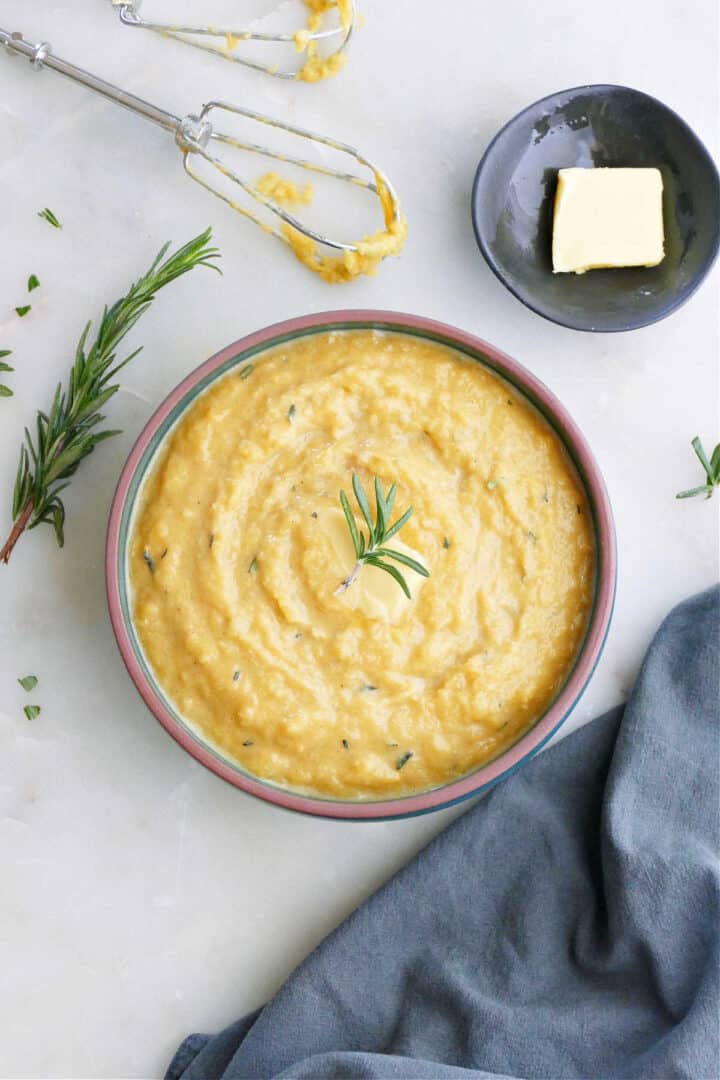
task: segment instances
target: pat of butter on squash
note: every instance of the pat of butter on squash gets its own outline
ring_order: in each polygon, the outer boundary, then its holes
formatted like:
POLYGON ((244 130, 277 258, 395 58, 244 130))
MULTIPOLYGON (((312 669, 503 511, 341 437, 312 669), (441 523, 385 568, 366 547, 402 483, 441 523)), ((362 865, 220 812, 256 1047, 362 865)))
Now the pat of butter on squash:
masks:
MULTIPOLYGON (((379 619, 393 623, 403 615, 408 605, 414 602, 426 579, 411 569, 403 566, 399 567, 406 579, 413 599, 409 601, 396 581, 384 571, 369 565, 364 565, 353 584, 342 595, 342 602, 370 619, 379 619)), ((329 546, 329 564, 334 569, 330 582, 342 581, 353 569, 356 557, 345 517, 340 510, 332 509, 323 516, 325 533, 329 546)), ((419 553, 404 543, 396 535, 388 546, 415 559, 425 566, 425 561, 419 553)))
POLYGON ((663 186, 661 172, 656 168, 603 168, 567 168, 559 170, 554 210, 552 253, 554 273, 571 272, 581 274, 593 268, 650 267, 658 264, 664 259, 663 186))

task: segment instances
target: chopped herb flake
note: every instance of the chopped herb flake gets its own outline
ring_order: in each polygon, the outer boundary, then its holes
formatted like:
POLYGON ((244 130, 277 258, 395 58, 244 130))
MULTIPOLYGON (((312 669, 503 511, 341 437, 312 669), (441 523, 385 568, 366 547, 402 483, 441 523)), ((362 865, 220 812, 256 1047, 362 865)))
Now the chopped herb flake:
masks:
POLYGON ((254 741, 247 739, 249 740, 244 740, 242 744, 245 747, 250 747, 254 745, 254 741))
POLYGON ((314 511, 313 511, 310 516, 315 519, 318 519, 318 513, 314 511))
POLYGON ((17 315, 22 318, 26 316, 31 310, 31 305, 23 305, 15 308, 17 315))
POLYGON ((144 549, 143 554, 143 558, 151 574, 154 574, 155 564, 153 559, 148 551, 144 549))
POLYGON ((36 275, 33 274, 29 277, 27 286, 28 292, 31 292, 39 287, 40 283, 36 275))
POLYGON ((535 533, 531 530, 528 530, 527 534, 528 538, 532 541, 533 544, 537 543, 537 537, 535 533))
POLYGON ((388 742, 386 745, 391 748, 396 748, 400 745, 396 742, 388 742))
POLYGON ((406 751, 401 757, 397 759, 396 764, 396 768, 398 771, 401 770, 410 759, 413 755, 413 751, 406 751))
POLYGON ((498 482, 495 480, 489 480, 486 485, 488 489, 492 491, 493 490, 498 486, 498 482))
POLYGON ((377 691, 378 687, 372 684, 363 684, 359 689, 360 692, 372 692, 377 691))
POLYGON ((451 544, 451 543, 447 535, 444 539, 443 544, 444 549, 448 550, 450 548, 451 544))
POLYGON ((48 208, 46 208, 39 212, 38 211, 38 216, 46 221, 55 228, 61 229, 63 227, 54 213, 48 208))
POLYGON ((233 681, 235 682, 239 681, 240 677, 241 677, 241 673, 240 669, 236 669, 234 672, 233 677, 233 681))
POLYGON ((4 349, 6 350, 0 350, 0 358, 3 358, 12 354, 12 350, 8 350, 4 349))
POLYGON ((13 396, 13 392, 10 388, 3 384, 0 384, 0 397, 9 397, 13 396))
POLYGON ((549 496, 547 490, 544 490, 542 497, 542 501, 545 503, 549 503, 549 496))
POLYGON ((208 546, 210 549, 213 547, 214 541, 215 538, 214 533, 210 533, 209 537, 208 546))
POLYGON ((289 422, 293 422, 296 415, 297 411, 295 404, 291 404, 287 416, 289 422))
POLYGON ((33 675, 29 675, 18 679, 18 682, 25 691, 28 692, 32 691, 36 686, 38 682, 37 676, 33 675))
POLYGON ((250 377, 254 370, 254 366, 251 362, 242 368, 240 372, 240 378, 244 380, 250 377))
POLYGON ((23 710, 25 715, 28 720, 32 720, 36 718, 40 715, 41 711, 41 707, 37 705, 31 704, 25 705, 23 710))
POLYGON ((345 749, 349 749, 350 747, 349 741, 345 738, 342 739, 342 744, 345 749))
POLYGON ((253 558, 248 568, 248 574, 256 574, 258 566, 257 558, 253 558))
POLYGON ((168 552, 168 548, 166 547, 163 551, 160 556, 160 559, 163 560, 166 556, 168 552))

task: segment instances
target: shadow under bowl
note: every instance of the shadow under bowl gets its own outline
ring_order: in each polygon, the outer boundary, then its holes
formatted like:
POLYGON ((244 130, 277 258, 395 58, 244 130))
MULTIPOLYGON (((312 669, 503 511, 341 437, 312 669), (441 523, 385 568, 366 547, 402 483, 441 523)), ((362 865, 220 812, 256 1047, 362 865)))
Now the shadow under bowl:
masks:
POLYGON ((650 95, 627 87, 601 84, 564 90, 537 101, 509 121, 492 140, 477 169, 472 195, 472 218, 478 245, 492 271, 523 304, 547 319, 576 330, 609 332, 636 329, 667 317, 690 297, 711 268, 720 244, 720 180, 716 166, 702 142, 675 112, 650 95), (665 258, 657 267, 593 270, 581 275, 570 273, 553 274, 551 257, 553 207, 558 169, 570 167, 657 167, 662 172, 664 191, 665 258))

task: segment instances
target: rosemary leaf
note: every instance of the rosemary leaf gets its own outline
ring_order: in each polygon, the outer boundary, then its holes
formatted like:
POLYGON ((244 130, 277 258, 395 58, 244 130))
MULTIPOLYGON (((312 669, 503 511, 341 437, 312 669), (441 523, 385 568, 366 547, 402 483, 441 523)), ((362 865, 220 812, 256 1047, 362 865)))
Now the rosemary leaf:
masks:
POLYGON ((340 491, 340 501, 349 529, 357 558, 361 558, 362 552, 358 530, 350 506, 348 499, 344 491, 340 491))
POLYGON ((210 246, 211 233, 209 229, 169 255, 166 243, 143 276, 132 285, 126 294, 103 312, 95 338, 90 342, 90 322, 86 325, 80 337, 66 383, 57 386, 49 411, 37 413, 35 435, 26 430, 25 443, 21 446, 12 504, 13 526, 5 546, 0 551, 0 561, 7 563, 17 541, 25 530, 47 523, 54 528, 58 545, 63 547, 65 507, 59 496, 83 460, 100 443, 118 433, 114 430, 96 430, 105 418, 100 410, 119 388, 117 373, 139 353, 139 349, 118 360, 118 350, 124 339, 151 305, 158 291, 198 265, 217 270, 218 250, 210 246))
POLYGON ((391 558, 413 570, 420 575, 427 578, 429 577, 429 572, 425 566, 407 555, 396 550, 382 547, 376 549, 376 554, 384 557, 391 558))
POLYGON ((38 211, 38 216, 46 221, 55 228, 61 229, 63 227, 54 213, 48 208, 46 208, 39 212, 38 211))
POLYGON ((353 473, 352 480, 352 484, 354 493, 362 514, 368 527, 371 541, 377 541, 376 528, 373 522, 369 504, 367 497, 357 474, 353 473))
POLYGON ((13 396, 13 392, 10 388, 3 384, 0 384, 0 397, 9 397, 13 396))
POLYGON ((25 691, 28 692, 32 691, 36 686, 38 682, 37 676, 33 675, 29 675, 18 679, 18 682, 25 691))
POLYGON ((366 564, 370 565, 382 570, 392 576, 400 586, 409 600, 411 598, 411 594, 405 578, 399 570, 390 564, 384 562, 380 559, 376 558, 371 555, 365 559, 366 564))
POLYGON ((26 704, 24 707, 24 714, 28 720, 33 720, 39 716, 41 712, 41 707, 37 705, 31 704, 26 704))
POLYGON ((251 362, 242 368, 240 372, 240 378, 244 380, 250 377, 254 370, 254 366, 251 362))
POLYGON ((18 316, 22 318, 24 317, 32 310, 31 305, 25 305, 21 306, 16 306, 15 310, 18 316))
POLYGON ((248 574, 256 574, 258 565, 256 556, 254 557, 249 565, 248 570, 248 574))
POLYGON ((40 282, 35 274, 33 274, 29 277, 27 286, 28 292, 32 292, 32 291, 40 286, 40 282))
POLYGON ((394 536, 404 526, 411 516, 413 512, 413 508, 411 506, 394 524, 385 534, 381 540, 385 542, 394 536))
POLYGON ((398 771, 402 769, 413 756, 413 751, 406 751, 396 762, 396 768, 398 771))

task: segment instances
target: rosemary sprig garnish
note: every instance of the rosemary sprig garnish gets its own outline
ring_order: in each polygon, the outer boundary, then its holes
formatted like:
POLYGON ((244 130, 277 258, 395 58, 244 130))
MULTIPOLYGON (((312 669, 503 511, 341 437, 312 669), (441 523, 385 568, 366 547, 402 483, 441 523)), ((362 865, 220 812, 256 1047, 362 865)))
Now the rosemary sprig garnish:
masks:
POLYGON ((158 291, 196 266, 206 266, 218 270, 213 261, 220 255, 210 244, 211 232, 210 228, 166 258, 169 245, 164 246, 146 273, 132 285, 126 295, 105 309, 94 342, 86 349, 91 323, 87 324, 80 338, 66 387, 58 385, 49 412, 38 412, 34 437, 26 428, 25 443, 21 449, 12 505, 13 528, 0 554, 0 560, 6 564, 22 532, 44 523, 53 525, 59 546, 64 544, 65 507, 59 496, 82 461, 97 444, 119 432, 115 430, 95 431, 105 418, 100 411, 120 387, 114 380, 118 372, 139 354, 140 347, 118 362, 117 353, 119 345, 149 307, 158 291))
POLYGON ((345 491, 340 491, 340 501, 350 532, 357 561, 349 576, 341 584, 334 594, 342 593, 352 585, 364 565, 369 565, 385 571, 396 580, 407 597, 412 597, 404 576, 398 568, 385 560, 391 559, 427 578, 430 572, 418 561, 401 552, 383 546, 405 525, 413 512, 412 506, 393 524, 389 525, 398 486, 394 482, 385 495, 379 478, 375 477, 374 484, 376 507, 376 516, 374 522, 366 494, 357 475, 352 473, 352 485, 354 494, 368 530, 367 538, 362 530, 358 528, 345 491))
POLYGON ((691 445, 706 474, 706 484, 678 493, 675 498, 682 499, 702 494, 707 498, 711 497, 715 488, 720 486, 720 442, 715 448, 709 460, 702 445, 700 438, 696 436, 692 441, 691 445))

